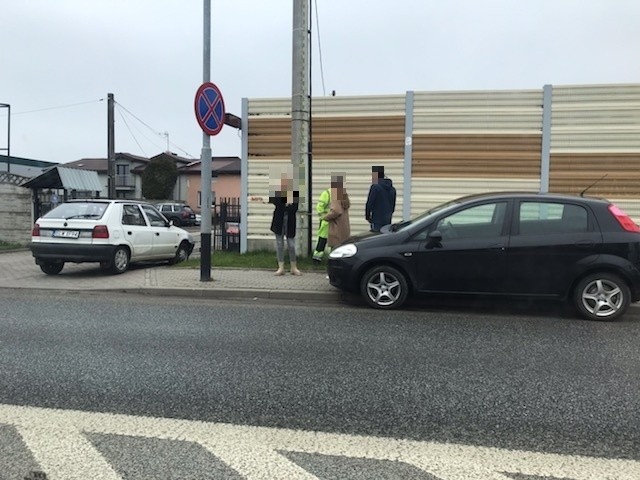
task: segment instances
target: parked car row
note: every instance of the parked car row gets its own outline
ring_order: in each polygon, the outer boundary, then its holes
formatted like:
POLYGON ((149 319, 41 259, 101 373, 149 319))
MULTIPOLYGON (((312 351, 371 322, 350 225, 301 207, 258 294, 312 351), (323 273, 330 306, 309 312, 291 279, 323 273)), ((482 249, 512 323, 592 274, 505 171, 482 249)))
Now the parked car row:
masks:
POLYGON ((387 226, 381 234, 370 233, 354 237, 332 251, 328 263, 328 274, 331 284, 341 289, 360 292, 369 305, 376 308, 389 309, 401 307, 410 295, 420 293, 434 294, 499 295, 562 299, 570 301, 584 318, 598 320, 613 320, 623 315, 630 303, 640 300, 640 228, 619 208, 606 200, 576 196, 517 193, 503 193, 465 197, 434 208, 414 219, 387 226))
MULTIPOLYGON (((527 193, 499 193, 464 197, 436 207, 413 219, 386 226, 381 233, 368 233, 352 237, 330 253, 327 270, 330 283, 340 289, 359 292, 371 307, 386 309, 400 308, 412 294, 455 294, 491 296, 519 296, 568 300, 585 319, 614 320, 623 315, 631 303, 640 300, 640 229, 626 213, 607 200, 577 196, 527 193)), ((195 244, 193 236, 161 213, 155 206, 138 201, 93 199, 67 201, 39 218, 34 225, 30 247, 36 262, 45 274, 58 275, 66 262, 99 262, 102 268, 116 274, 125 272, 131 263, 141 261, 182 262, 190 256, 195 244)))
POLYGON ((197 225, 197 216, 190 206, 183 203, 159 203, 154 206, 169 220, 173 221, 175 226, 192 226, 197 225))
POLYGON ((44 273, 54 275, 60 273, 66 262, 78 263, 91 262, 99 262, 102 269, 117 274, 125 272, 132 263, 142 261, 167 261, 174 263, 185 261, 193 251, 195 240, 190 233, 176 226, 174 220, 169 220, 152 205, 142 202, 123 200, 109 200, 91 199, 89 200, 72 200, 62 204, 47 213, 36 221, 33 228, 30 248, 36 262, 44 273))

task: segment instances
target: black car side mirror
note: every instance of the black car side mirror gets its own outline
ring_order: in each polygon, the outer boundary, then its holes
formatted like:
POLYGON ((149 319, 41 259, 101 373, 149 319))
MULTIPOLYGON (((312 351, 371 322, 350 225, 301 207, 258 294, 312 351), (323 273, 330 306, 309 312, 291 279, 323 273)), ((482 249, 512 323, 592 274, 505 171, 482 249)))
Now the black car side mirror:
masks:
POLYGON ((441 243, 442 239, 442 235, 440 231, 438 230, 434 230, 428 234, 426 246, 426 249, 441 248, 442 248, 442 244, 441 243))

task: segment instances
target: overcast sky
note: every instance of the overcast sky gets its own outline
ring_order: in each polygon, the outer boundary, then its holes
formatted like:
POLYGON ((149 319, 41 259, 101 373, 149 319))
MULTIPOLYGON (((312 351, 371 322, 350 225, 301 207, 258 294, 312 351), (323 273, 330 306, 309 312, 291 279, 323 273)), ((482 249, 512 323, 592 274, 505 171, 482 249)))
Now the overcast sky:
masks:
MULTIPOLYGON (((63 163, 89 157, 107 157, 107 93, 113 93, 116 101, 115 151, 151 157, 167 149, 167 133, 172 151, 188 158, 199 158, 203 139, 193 111, 194 96, 203 79, 203 0, 0 0, 0 103, 11 104, 11 155, 63 163)), ((309 0, 313 8, 313 96, 336 91, 337 95, 377 95, 402 94, 407 91, 510 89, 539 89, 545 84, 640 83, 640 0, 309 0)), ((291 96, 292 0, 212 0, 212 52, 211 79, 222 91, 227 112, 241 116, 241 98, 286 97, 291 96)), ((215 156, 240 155, 240 140, 237 131, 227 126, 211 142, 215 156)), ((7 148, 7 109, 0 109, 0 148, 7 148)))

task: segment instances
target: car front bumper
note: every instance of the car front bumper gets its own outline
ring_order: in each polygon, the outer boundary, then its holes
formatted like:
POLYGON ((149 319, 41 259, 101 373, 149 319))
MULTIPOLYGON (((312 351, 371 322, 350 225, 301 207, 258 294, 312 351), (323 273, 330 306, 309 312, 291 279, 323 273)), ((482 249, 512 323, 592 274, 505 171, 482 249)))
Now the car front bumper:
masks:
POLYGON ((357 291, 359 288, 359 278, 357 272, 357 262, 350 258, 342 259, 333 259, 329 258, 327 265, 327 272, 330 284, 337 288, 348 291, 357 291))

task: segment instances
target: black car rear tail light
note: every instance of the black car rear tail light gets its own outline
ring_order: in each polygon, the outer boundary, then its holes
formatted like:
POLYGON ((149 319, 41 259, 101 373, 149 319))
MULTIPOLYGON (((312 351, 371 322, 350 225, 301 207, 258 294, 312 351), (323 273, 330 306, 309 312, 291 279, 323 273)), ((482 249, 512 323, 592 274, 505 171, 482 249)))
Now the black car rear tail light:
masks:
POLYGON ((92 238, 97 239, 108 239, 109 237, 109 233, 108 229, 106 225, 98 225, 93 228, 92 234, 92 238))
POLYGON ((40 228, 39 224, 35 223, 32 230, 31 235, 34 236, 40 236, 40 228))
POLYGON ((625 231, 634 232, 640 232, 640 227, 623 211, 615 205, 611 204, 608 208, 611 213, 616 219, 621 226, 625 231))

